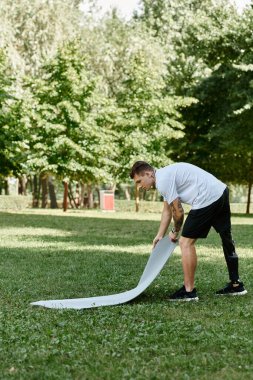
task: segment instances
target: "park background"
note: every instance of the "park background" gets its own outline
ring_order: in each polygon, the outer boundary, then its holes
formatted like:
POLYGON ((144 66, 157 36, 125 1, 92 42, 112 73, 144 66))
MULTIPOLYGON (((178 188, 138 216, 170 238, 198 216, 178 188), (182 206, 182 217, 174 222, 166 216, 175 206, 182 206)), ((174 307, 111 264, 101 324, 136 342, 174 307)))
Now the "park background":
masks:
MULTIPOLYGON (((249 214, 253 179, 252 78, 252 6, 239 7, 228 1, 140 1, 131 19, 119 16, 116 8, 104 13, 100 10, 103 2, 57 1, 20 1, 16 3, 2 0, 0 12, 1 29, 0 44, 0 194, 18 193, 32 196, 25 199, 1 199, 2 207, 8 208, 17 203, 38 207, 62 207, 64 189, 71 208, 99 207, 99 189, 112 189, 118 199, 133 199, 135 194, 128 177, 130 166, 138 159, 146 160, 156 167, 179 161, 191 162, 211 172, 230 185, 233 202, 245 203, 245 211, 249 214)), ((148 195, 144 193, 141 197, 148 200, 160 200, 157 194, 148 195)))
POLYGON ((121 13, 115 9, 105 9, 105 1, 51 0, 0 0, 0 327, 0 379, 58 379, 211 380, 251 380, 253 371, 253 350, 252 299, 253 275, 252 252, 253 223, 251 197, 253 178, 253 7, 251 1, 245 8, 226 0, 144 0, 134 3, 135 13, 121 13), (117 293, 135 287, 150 254, 152 241, 159 227, 162 202, 156 191, 137 193, 128 176, 131 165, 136 159, 145 159, 156 167, 180 161, 191 162, 209 171, 227 183, 231 191, 233 232, 240 261, 240 273, 248 293, 245 297, 218 298, 213 295, 228 279, 219 236, 212 230, 207 239, 197 242, 198 262, 196 281, 200 302, 193 304, 168 303, 168 295, 182 285, 181 252, 178 247, 156 281, 137 299, 125 305, 81 311, 40 309, 30 306, 30 302, 42 299, 77 298, 117 293), (100 190, 113 191, 116 212, 102 212, 99 207, 100 190), (68 212, 62 212, 64 193, 68 201, 68 212))

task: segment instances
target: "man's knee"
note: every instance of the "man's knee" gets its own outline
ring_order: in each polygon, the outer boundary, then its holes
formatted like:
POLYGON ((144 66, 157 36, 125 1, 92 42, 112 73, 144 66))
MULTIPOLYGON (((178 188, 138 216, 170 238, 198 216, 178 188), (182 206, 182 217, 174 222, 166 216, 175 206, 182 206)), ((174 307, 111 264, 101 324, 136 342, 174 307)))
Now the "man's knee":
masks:
POLYGON ((232 235, 230 230, 227 230, 219 232, 220 236, 222 240, 222 241, 226 242, 227 241, 232 241, 232 235))
POLYGON ((196 239, 187 238, 182 236, 181 236, 179 240, 179 244, 181 249, 186 249, 191 247, 194 246, 196 239))
POLYGON ((235 250, 235 246, 231 233, 231 231, 223 231, 219 233, 222 241, 223 248, 225 256, 230 257, 237 257, 235 250))

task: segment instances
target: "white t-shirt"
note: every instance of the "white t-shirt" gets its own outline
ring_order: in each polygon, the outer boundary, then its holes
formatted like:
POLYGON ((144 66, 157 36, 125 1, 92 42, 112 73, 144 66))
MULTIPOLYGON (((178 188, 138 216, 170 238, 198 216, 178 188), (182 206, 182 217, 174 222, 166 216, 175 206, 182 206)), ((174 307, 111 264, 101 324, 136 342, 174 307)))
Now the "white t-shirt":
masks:
POLYGON ((156 182, 156 188, 164 198, 165 201, 169 204, 178 198, 184 203, 191 205, 193 209, 199 209, 210 205, 221 197, 226 187, 226 185, 211 174, 194 165, 186 163, 176 163, 157 170, 155 174, 156 182))

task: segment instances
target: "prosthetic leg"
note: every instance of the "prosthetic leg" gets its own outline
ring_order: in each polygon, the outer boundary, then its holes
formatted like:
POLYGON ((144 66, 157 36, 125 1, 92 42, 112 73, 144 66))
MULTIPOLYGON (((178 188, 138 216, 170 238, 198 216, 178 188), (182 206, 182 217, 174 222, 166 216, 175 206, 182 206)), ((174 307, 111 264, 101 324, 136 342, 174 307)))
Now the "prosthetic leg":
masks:
POLYGON ((235 251, 235 246, 234 242, 232 238, 231 231, 227 230, 228 231, 220 232, 220 237, 221 237, 224 254, 229 274, 229 277, 232 283, 234 283, 238 282, 239 278, 238 267, 238 257, 235 251))

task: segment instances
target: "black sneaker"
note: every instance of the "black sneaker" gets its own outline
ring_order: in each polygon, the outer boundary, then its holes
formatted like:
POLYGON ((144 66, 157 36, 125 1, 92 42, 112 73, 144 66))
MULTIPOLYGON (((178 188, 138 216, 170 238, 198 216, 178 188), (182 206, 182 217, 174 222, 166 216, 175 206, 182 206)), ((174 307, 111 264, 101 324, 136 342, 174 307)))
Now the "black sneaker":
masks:
POLYGON ((235 282, 231 282, 226 285, 223 289, 221 289, 216 292, 216 295, 220 295, 222 296, 226 295, 233 296, 238 296, 247 294, 247 291, 244 286, 243 282, 239 281, 235 282))
POLYGON ((197 295, 197 293, 195 287, 192 291, 188 292, 186 290, 184 285, 182 288, 181 288, 169 297, 169 300, 172 301, 198 301, 199 299, 197 295))

